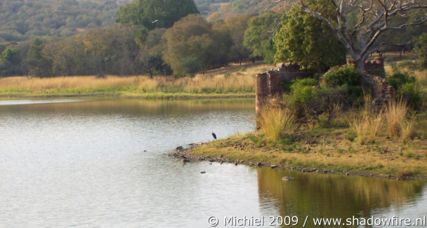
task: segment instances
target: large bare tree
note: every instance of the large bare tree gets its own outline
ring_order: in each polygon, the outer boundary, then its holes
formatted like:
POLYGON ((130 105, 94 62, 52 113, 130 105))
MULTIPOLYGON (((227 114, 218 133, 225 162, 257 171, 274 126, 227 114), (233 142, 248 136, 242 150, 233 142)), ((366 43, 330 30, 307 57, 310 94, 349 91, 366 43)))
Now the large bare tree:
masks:
POLYGON ((385 32, 404 29, 410 26, 423 24, 427 22, 427 0, 320 0, 300 0, 302 6, 305 11, 318 18, 326 22, 335 32, 340 41, 345 45, 348 53, 355 62, 359 71, 365 72, 365 62, 371 53, 375 52, 379 46, 378 41, 385 32), (319 5, 327 3, 328 7, 319 5))

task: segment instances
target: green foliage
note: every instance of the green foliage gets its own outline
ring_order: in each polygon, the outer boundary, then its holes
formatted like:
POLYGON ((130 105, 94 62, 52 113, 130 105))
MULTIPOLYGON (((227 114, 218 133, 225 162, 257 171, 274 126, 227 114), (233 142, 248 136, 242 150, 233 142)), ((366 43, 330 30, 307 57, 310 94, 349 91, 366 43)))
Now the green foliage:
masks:
POLYGON ((359 86, 361 82, 361 76, 359 72, 352 66, 348 65, 344 65, 344 66, 335 67, 331 69, 322 76, 323 81, 325 82, 326 86, 333 87, 341 86, 345 85, 354 86, 359 86))
POLYGON ((20 64, 21 64, 19 54, 17 49, 13 48, 5 48, 2 52, 0 56, 0 75, 17 75, 21 73, 22 71, 20 64))
POLYGON ((4 42, 21 41, 36 36, 66 36, 74 34, 81 30, 105 26, 114 23, 114 15, 118 8, 118 3, 114 0, 97 1, 93 0, 82 1, 72 0, 51 0, 35 1, 13 0, 2 0, 0 3, 0 43, 4 42))
POLYGON ((318 83, 315 79, 307 78, 308 79, 304 79, 296 80, 291 86, 291 92, 293 96, 293 102, 296 103, 304 103, 310 100, 311 100, 319 94, 317 94, 318 90, 317 89, 318 83))
POLYGON ((404 73, 398 72, 387 77, 386 80, 397 92, 398 97, 399 97, 409 105, 413 108, 419 108, 422 102, 421 95, 421 91, 419 87, 416 82, 416 78, 404 73))
POLYGON ((398 91, 398 95, 411 107, 415 109, 417 109, 421 106, 422 100, 421 95, 421 91, 419 87, 416 83, 406 83, 402 85, 402 86, 398 91))
POLYGON ((42 52, 46 59, 50 62, 51 66, 50 72, 54 75, 102 75, 106 73, 118 75, 131 74, 135 74, 138 70, 137 58, 138 52, 138 47, 135 40, 135 30, 129 27, 123 26, 115 26, 110 28, 94 30, 71 37, 51 42, 47 42, 44 46, 42 52))
POLYGON ((360 103, 363 95, 363 92, 361 86, 361 74, 356 70, 354 66, 348 65, 342 65, 344 66, 335 67, 331 69, 322 76, 321 79, 324 84, 324 87, 339 89, 346 97, 346 104, 351 105, 360 103))
POLYGON ((412 77, 407 74, 399 72, 398 72, 391 75, 386 78, 387 83, 392 86, 395 90, 397 90, 403 86, 404 84, 411 83, 415 83, 416 80, 415 77, 412 77))
POLYGON ((270 63, 274 62, 274 55, 275 51, 273 43, 273 37, 277 29, 277 26, 282 18, 279 14, 268 12, 252 18, 249 21, 248 27, 244 35, 244 40, 243 45, 251 51, 251 57, 262 57, 266 62, 270 63))
POLYGON ((193 0, 182 0, 178 1, 174 0, 133 0, 135 1, 120 8, 117 14, 117 22, 125 24, 130 24, 143 26, 150 30, 157 28, 168 28, 172 26, 175 22, 186 16, 190 14, 195 14, 199 13, 197 8, 193 0))
POLYGON ((309 79, 303 79, 297 80, 292 83, 291 88, 290 95, 286 98, 290 108, 296 113, 298 117, 304 116, 307 109, 312 109, 312 107, 317 101, 319 90, 317 81, 313 79, 307 78, 309 79))
POLYGON ((165 33, 166 29, 156 29, 150 31, 145 35, 143 37, 138 44, 139 48, 139 52, 138 56, 142 69, 141 69, 143 73, 148 73, 150 76, 155 75, 168 75, 172 73, 170 66, 165 63, 162 57, 163 45, 162 40, 158 37, 163 37, 164 33, 165 33))
POLYGON ((232 42, 230 48, 228 56, 229 61, 241 62, 244 60, 249 58, 250 52, 243 44, 245 30, 246 30, 248 25, 248 21, 251 16, 247 15, 238 15, 240 16, 231 17, 219 22, 214 25, 214 29, 220 33, 222 33, 222 36, 225 40, 226 43, 228 38, 232 42))
POLYGON ((418 59, 420 67, 425 68, 427 68, 427 32, 417 38, 415 44, 415 51, 418 57, 418 59))
POLYGON ((275 60, 277 62, 286 62, 297 63, 304 69, 319 72, 323 72, 332 66, 344 64, 346 60, 346 51, 343 45, 339 42, 334 33, 325 22, 315 18, 304 12, 299 6, 295 6, 290 10, 281 27, 274 37, 274 44, 276 49, 275 60))
POLYGON ((39 39, 35 39, 30 47, 30 48, 27 54, 26 59, 28 70, 28 74, 31 75, 40 76, 49 75, 51 67, 49 62, 43 54, 42 52, 44 47, 44 43, 43 41, 39 39))
POLYGON ((203 18, 195 15, 191 15, 182 19, 166 32, 164 36, 165 42, 165 48, 163 58, 169 64, 176 75, 182 75, 189 74, 208 69, 225 63, 227 54, 228 47, 224 47, 225 43, 221 42, 221 36, 213 30, 210 24, 203 18))

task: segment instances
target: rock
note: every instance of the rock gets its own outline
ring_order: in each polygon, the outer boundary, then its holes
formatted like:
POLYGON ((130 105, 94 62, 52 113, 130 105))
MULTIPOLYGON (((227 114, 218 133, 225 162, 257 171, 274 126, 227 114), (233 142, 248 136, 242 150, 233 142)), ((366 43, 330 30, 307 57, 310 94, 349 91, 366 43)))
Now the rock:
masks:
POLYGON ((191 162, 191 160, 187 158, 184 158, 183 161, 183 163, 187 163, 191 162))
POLYGON ((203 174, 206 174, 206 171, 202 171, 199 173, 203 174))
POLYGON ((303 172, 312 173, 317 171, 317 169, 315 168, 303 168, 301 171, 303 172))
POLYGON ((264 166, 264 164, 260 162, 259 163, 258 161, 257 166, 260 167, 264 166))
POLYGON ((271 165, 271 168, 274 169, 278 168, 278 165, 271 165))
POLYGON ((294 180, 294 177, 286 176, 284 177, 282 177, 282 181, 289 181, 294 180))
POLYGON ((181 146, 180 146, 176 148, 176 151, 180 152, 184 150, 185 149, 181 146))

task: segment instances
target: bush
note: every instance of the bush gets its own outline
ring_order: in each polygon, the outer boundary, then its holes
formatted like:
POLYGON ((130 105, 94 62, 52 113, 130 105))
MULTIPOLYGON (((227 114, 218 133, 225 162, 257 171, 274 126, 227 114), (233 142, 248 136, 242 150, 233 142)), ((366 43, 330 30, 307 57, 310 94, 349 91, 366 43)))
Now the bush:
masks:
POLYGON ((361 76, 360 74, 353 66, 349 65, 345 65, 343 66, 335 67, 331 69, 322 76, 322 80, 325 84, 326 86, 331 87, 335 87, 347 85, 350 86, 360 86, 361 82, 361 76))
POLYGON ((349 65, 342 65, 344 66, 335 67, 331 69, 321 77, 322 86, 326 88, 335 88, 337 92, 341 95, 345 96, 344 100, 345 100, 344 104, 347 106, 352 106, 352 105, 361 103, 361 99, 363 94, 363 91, 361 87, 361 75, 353 66, 349 65))
POLYGON ((396 90, 397 94, 397 96, 407 103, 410 107, 415 108, 419 107, 421 104, 422 100, 421 96, 421 92, 416 82, 416 78, 400 72, 397 72, 386 78, 386 81, 396 90))
POLYGON ((414 83, 416 81, 415 77, 411 77, 405 73, 397 72, 386 78, 387 83, 395 89, 395 90, 399 90, 402 86, 404 84, 410 83, 414 83))
POLYGON ((296 80, 291 86, 291 90, 290 94, 287 98, 287 102, 289 106, 299 118, 306 118, 310 119, 314 118, 318 118, 319 115, 326 112, 331 113, 336 105, 341 105, 345 103, 347 89, 343 87, 332 88, 330 87, 320 87, 318 83, 315 79, 307 78, 309 79, 304 79, 296 80))
POLYGON ((400 89, 398 92, 398 96, 404 101, 412 108, 416 109, 420 107, 422 102, 421 91, 419 87, 416 83, 405 83, 400 89))
POLYGON ((307 78, 308 79, 304 79, 296 80, 291 86, 292 102, 298 104, 306 103, 316 97, 317 97, 318 89, 318 83, 315 79, 307 78))
POLYGON ((418 57, 418 59, 420 67, 425 68, 427 68, 427 33, 424 33, 424 34, 420 36, 416 39, 415 46, 415 51, 418 57))

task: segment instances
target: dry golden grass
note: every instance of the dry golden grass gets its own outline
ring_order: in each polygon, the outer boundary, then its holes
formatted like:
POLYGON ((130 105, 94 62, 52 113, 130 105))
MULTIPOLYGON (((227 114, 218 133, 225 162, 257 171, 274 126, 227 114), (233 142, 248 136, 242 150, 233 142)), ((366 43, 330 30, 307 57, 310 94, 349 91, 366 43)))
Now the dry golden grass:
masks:
POLYGON ((265 65, 251 65, 249 66, 232 66, 210 71, 204 74, 199 74, 192 77, 185 77, 179 78, 158 76, 153 78, 145 76, 130 76, 126 77, 112 76, 108 76, 104 78, 98 78, 94 76, 80 76, 64 77, 42 78, 14 77, 4 78, 0 79, 0 95, 6 95, 10 94, 17 95, 42 95, 46 94, 53 95, 89 95, 102 93, 106 94, 110 93, 119 94, 163 93, 197 93, 201 94, 220 93, 255 93, 255 77, 257 73, 264 71, 271 66, 265 65))
POLYGON ((414 136, 415 132, 414 128, 415 124, 415 121, 413 120, 408 120, 401 124, 401 128, 400 139, 402 143, 406 143, 414 136))
POLYGON ((277 141, 284 134, 291 134, 295 132, 296 128, 296 121, 295 117, 290 110, 286 109, 274 108, 266 108, 261 114, 261 118, 260 122, 261 124, 261 128, 265 136, 269 139, 273 141, 277 141))
POLYGON ((384 116, 385 116, 387 133, 389 137, 397 137, 401 136, 403 128, 406 128, 406 130, 410 130, 407 128, 411 126, 412 125, 406 125, 408 112, 408 107, 406 103, 402 101, 394 101, 389 103, 385 109, 384 116))
POLYGON ((375 141, 383 125, 383 117, 382 113, 376 114, 365 112, 362 115, 362 117, 354 119, 355 120, 350 121, 350 126, 352 130, 356 133, 358 142, 362 144, 363 144, 375 141))

